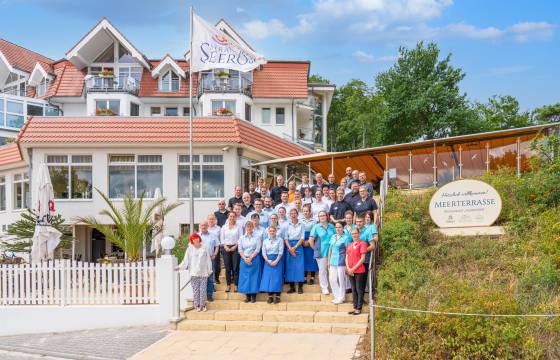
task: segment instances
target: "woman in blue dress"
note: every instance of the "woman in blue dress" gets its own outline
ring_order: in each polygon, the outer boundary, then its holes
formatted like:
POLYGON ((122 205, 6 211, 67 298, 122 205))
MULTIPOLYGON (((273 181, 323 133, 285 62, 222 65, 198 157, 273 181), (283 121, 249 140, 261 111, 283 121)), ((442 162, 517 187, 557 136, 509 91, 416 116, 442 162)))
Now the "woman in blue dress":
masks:
POLYGON ((283 263, 282 259, 284 248, 284 242, 282 238, 277 235, 277 228, 273 225, 268 228, 268 237, 263 241, 262 250, 262 256, 264 260, 264 266, 259 291, 262 292, 268 292, 268 297, 267 304, 280 303, 280 294, 282 290, 283 282, 283 263))
POLYGON ((304 242, 303 246, 304 256, 304 268, 306 281, 310 285, 314 285, 314 278, 319 268, 317 262, 314 257, 314 252, 313 248, 309 245, 309 237, 311 230, 316 223, 316 221, 312 218, 311 205, 307 204, 303 206, 303 217, 301 221, 304 226, 304 242))
POLYGON ((238 292, 246 294, 246 302, 256 303, 256 295, 259 290, 261 274, 261 261, 259 256, 262 244, 262 240, 254 232, 254 226, 251 221, 247 221, 245 225, 245 234, 239 239, 238 248, 241 259, 239 269, 238 292))
POLYGON ((303 294, 303 283, 305 279, 304 272, 304 265, 303 244, 305 236, 303 223, 299 222, 298 217, 298 211, 295 209, 290 209, 290 218, 287 229, 287 240, 285 240, 286 256, 286 267, 285 278, 286 282, 290 284, 290 288, 288 293, 295 293, 295 283, 298 283, 298 293, 303 294))

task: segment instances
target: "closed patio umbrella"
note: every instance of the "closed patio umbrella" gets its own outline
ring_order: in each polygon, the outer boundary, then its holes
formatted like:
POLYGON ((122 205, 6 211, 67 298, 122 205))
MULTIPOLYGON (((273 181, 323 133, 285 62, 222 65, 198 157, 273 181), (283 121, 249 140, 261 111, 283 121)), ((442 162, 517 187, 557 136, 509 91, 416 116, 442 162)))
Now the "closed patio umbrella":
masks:
MULTIPOLYGON (((155 252, 156 257, 157 257, 161 248, 161 241, 163 237, 163 217, 162 210, 161 206, 157 206, 153 214, 155 226, 155 231, 160 231, 156 235, 152 240, 151 247, 151 252, 155 252)), ((154 196, 154 201, 157 201, 162 198, 161 190, 159 187, 155 189, 154 196)))
POLYGON ((32 245, 31 258, 33 262, 38 262, 44 260, 49 260, 54 258, 54 251, 60 242, 62 233, 56 229, 52 227, 52 217, 55 210, 54 203, 54 194, 48 168, 43 162, 40 166, 38 174, 37 185, 35 189, 35 200, 34 209, 37 217, 35 229, 32 241, 32 245))

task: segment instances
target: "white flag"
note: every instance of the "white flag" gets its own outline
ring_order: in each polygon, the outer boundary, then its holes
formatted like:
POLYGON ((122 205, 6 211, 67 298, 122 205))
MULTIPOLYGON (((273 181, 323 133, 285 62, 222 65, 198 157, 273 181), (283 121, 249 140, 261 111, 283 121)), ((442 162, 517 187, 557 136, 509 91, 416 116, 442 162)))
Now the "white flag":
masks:
POLYGON ((200 17, 193 13, 193 29, 192 38, 191 61, 192 72, 196 72, 213 69, 229 69, 247 72, 252 70, 262 64, 266 63, 265 58, 261 55, 256 53, 243 44, 238 43, 229 36, 208 23, 200 17))

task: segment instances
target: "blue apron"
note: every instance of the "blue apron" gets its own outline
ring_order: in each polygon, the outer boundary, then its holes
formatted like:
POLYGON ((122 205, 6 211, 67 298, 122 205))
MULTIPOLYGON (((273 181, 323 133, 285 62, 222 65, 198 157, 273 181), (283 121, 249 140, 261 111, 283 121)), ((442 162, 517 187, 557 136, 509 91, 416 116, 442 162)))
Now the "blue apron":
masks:
POLYGON ((243 259, 241 259, 240 263, 238 281, 238 292, 246 294, 255 294, 259 292, 259 288, 261 277, 261 262, 260 258, 263 256, 258 256, 252 260, 251 265, 247 265, 243 259))
MULTIPOLYGON (((286 265, 285 278, 286 282, 304 282, 304 258, 302 246, 299 246, 296 250, 296 256, 291 255, 287 248, 285 249, 286 255, 286 265)), ((299 239, 294 240, 288 240, 289 246, 294 247, 298 243, 299 239)))
MULTIPOLYGON (((283 267, 284 269, 282 258, 274 268, 267 263, 269 262, 265 262, 259 289, 260 292, 275 292, 279 293, 282 292, 283 280, 283 267)), ((278 254, 270 254, 268 256, 269 260, 274 261, 278 256, 278 254)))
MULTIPOLYGON (((315 258, 314 257, 314 250, 312 247, 308 246, 303 248, 304 254, 304 271, 307 272, 316 272, 319 270, 317 262, 315 258)), ((309 240, 310 232, 311 231, 306 231, 305 234, 305 241, 309 240)))

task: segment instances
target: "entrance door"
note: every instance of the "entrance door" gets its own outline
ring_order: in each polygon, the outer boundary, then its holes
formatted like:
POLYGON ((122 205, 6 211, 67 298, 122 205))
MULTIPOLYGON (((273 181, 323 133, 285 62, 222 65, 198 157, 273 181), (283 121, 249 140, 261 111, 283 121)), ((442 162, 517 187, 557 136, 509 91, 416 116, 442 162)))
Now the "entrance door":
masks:
POLYGON ((92 244, 91 259, 94 263, 97 259, 105 257, 106 252, 106 241, 105 237, 102 233, 95 229, 92 229, 92 236, 91 234, 92 244))

